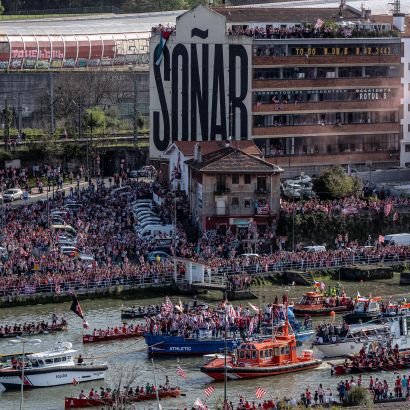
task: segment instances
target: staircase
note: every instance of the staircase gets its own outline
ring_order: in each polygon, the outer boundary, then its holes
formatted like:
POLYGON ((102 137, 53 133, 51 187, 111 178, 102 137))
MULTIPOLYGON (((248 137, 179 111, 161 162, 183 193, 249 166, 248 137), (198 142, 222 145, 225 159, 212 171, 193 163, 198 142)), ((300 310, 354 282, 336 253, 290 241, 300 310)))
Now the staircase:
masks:
POLYGON ((312 286, 314 283, 313 275, 305 272, 292 270, 293 271, 286 271, 284 275, 288 282, 295 282, 295 284, 300 285, 308 286, 312 286))

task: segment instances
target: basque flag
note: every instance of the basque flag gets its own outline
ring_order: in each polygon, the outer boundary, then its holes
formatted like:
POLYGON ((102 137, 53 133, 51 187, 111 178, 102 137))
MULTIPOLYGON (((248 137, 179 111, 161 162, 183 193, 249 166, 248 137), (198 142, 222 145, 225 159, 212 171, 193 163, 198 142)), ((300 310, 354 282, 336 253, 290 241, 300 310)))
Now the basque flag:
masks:
POLYGON ((73 297, 73 300, 70 309, 72 311, 78 316, 82 319, 84 320, 84 315, 82 309, 78 300, 77 296, 73 294, 72 299, 73 297))
POLYGON ((260 387, 258 387, 255 392, 255 396, 260 400, 266 395, 266 391, 264 390, 260 387))
POLYGON ((171 35, 173 31, 171 30, 165 30, 161 32, 161 35, 160 42, 156 48, 154 53, 154 57, 155 65, 159 66, 161 63, 163 57, 164 49, 168 40, 171 35))
POLYGON ((204 390, 204 393, 207 398, 208 398, 215 392, 215 388, 211 386, 210 386, 204 390))

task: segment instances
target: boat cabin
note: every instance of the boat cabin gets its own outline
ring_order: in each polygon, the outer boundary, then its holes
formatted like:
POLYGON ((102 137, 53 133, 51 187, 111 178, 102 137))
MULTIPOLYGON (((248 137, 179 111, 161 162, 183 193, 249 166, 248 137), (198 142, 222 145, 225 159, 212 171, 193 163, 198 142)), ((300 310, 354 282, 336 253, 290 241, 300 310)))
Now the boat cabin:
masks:
POLYGON ((380 298, 374 299, 360 298, 356 300, 356 301, 353 312, 356 313, 377 313, 381 311, 380 306, 380 298))
POLYGON ((298 305, 322 305, 323 303, 323 294, 321 293, 315 292, 311 291, 313 292, 308 292, 299 300, 298 305))
POLYGON ((75 365, 74 360, 75 355, 76 351, 71 349, 63 352, 56 352, 52 351, 33 354, 27 357, 28 362, 27 365, 29 367, 44 367, 67 366, 71 366, 75 365))
POLYGON ((242 343, 236 351, 236 359, 239 366, 247 367, 256 366, 269 366, 295 362, 297 360, 296 341, 295 336, 286 332, 275 335, 275 339, 269 339, 242 343))

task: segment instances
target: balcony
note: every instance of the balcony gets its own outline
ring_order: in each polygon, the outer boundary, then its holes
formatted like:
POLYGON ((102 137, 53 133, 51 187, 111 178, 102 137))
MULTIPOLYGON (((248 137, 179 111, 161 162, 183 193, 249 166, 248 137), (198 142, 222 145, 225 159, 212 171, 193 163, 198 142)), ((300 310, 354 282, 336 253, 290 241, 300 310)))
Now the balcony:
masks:
POLYGON ((307 56, 303 55, 301 56, 253 56, 252 62, 254 66, 272 66, 313 65, 311 66, 320 65, 324 65, 328 64, 333 65, 361 65, 384 64, 401 64, 401 55, 364 55, 360 56, 356 55, 335 55, 307 56))
POLYGON ((229 193, 230 191, 230 189, 225 186, 227 185, 215 184, 214 187, 214 194, 217 195, 225 195, 229 193))
POLYGON ((305 112, 314 113, 333 112, 362 111, 381 111, 385 110, 392 111, 395 107, 398 111, 400 107, 400 100, 398 98, 389 101, 387 100, 377 100, 373 101, 369 100, 355 101, 337 101, 315 102, 301 102, 296 104, 292 103, 286 104, 271 104, 272 103, 258 105, 254 103, 252 109, 254 113, 279 114, 284 112, 289 113, 305 112), (278 105, 280 105, 280 110, 278 110, 278 105))
POLYGON ((341 87, 358 87, 362 88, 369 87, 397 88, 401 87, 401 81, 400 77, 396 77, 388 78, 389 77, 375 78, 360 77, 356 78, 319 78, 297 79, 253 79, 253 89, 259 89, 263 90, 268 89, 273 89, 277 90, 284 89, 299 89, 300 87, 319 88, 331 88, 333 89, 341 87))
POLYGON ((332 125, 312 125, 290 126, 264 127, 254 127, 251 134, 255 137, 262 136, 266 137, 307 136, 330 135, 371 134, 400 133, 400 123, 365 123, 363 124, 344 124, 340 126, 332 125))
POLYGON ((271 192, 270 191, 268 184, 262 185, 264 184, 256 184, 255 187, 255 191, 254 189, 255 194, 260 195, 267 195, 271 192))

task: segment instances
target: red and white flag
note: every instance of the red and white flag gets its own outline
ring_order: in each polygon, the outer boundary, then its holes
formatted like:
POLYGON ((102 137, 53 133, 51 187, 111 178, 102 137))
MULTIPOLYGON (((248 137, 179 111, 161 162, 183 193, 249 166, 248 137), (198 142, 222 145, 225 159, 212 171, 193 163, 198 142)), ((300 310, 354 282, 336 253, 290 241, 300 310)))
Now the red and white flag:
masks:
POLYGON ((204 391, 205 396, 208 398, 215 392, 215 388, 211 386, 207 387, 204 391))
POLYGON ((183 369, 178 365, 176 372, 177 375, 184 379, 186 379, 186 375, 183 369))
POLYGON ((248 303, 253 310, 257 313, 259 313, 259 308, 251 303, 249 301, 248 303))
POLYGON ((258 387, 255 392, 255 396, 256 396, 258 400, 260 400, 266 395, 266 391, 259 387, 258 387))
POLYGON ((75 378, 73 378, 72 383, 74 385, 78 385, 79 383, 79 381, 75 378))
POLYGON ((386 217, 389 215, 392 209, 392 204, 393 203, 389 202, 385 204, 384 209, 384 213, 386 217))
POLYGON ((165 303, 163 306, 166 313, 171 313, 173 311, 174 307, 172 302, 168 296, 166 296, 165 303))

